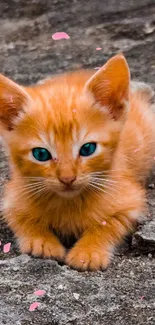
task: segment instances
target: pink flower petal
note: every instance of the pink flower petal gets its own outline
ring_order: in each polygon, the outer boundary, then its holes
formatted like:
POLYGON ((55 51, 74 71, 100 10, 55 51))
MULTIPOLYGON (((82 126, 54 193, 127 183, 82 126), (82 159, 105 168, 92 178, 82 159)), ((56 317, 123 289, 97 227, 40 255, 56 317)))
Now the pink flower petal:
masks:
POLYGON ((140 299, 143 300, 144 298, 144 296, 141 296, 140 299))
POLYGON ((34 292, 34 295, 39 296, 41 296, 45 294, 47 292, 44 290, 38 290, 34 292))
POLYGON ((35 302, 31 304, 29 308, 29 311, 33 311, 37 308, 39 307, 40 303, 39 302, 35 302))
POLYGON ((0 240, 0 245, 1 247, 2 243, 0 240))
POLYGON ((95 49, 98 51, 102 50, 102 48, 98 47, 95 49))
POLYGON ((102 225, 106 225, 107 222, 106 221, 102 221, 102 225))
POLYGON ((68 34, 64 32, 57 32, 53 34, 52 37, 53 41, 54 40, 69 39, 70 38, 68 34))
POLYGON ((138 148, 134 150, 135 153, 141 150, 139 149, 141 148, 138 148))
POLYGON ((98 70, 102 68, 103 67, 96 67, 93 69, 98 70))
POLYGON ((9 252, 11 247, 11 243, 8 243, 3 246, 3 251, 4 253, 8 253, 9 252))

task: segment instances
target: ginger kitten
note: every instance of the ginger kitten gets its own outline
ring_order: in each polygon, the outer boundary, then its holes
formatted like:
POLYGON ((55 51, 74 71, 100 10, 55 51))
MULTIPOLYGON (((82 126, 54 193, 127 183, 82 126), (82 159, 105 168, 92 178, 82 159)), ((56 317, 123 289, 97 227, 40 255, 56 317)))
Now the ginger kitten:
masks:
POLYGON ((145 211, 145 192, 144 183, 152 167, 155 153, 155 137, 154 116, 150 108, 149 95, 143 89, 130 91, 130 75, 127 63, 123 55, 117 55, 111 59, 97 72, 83 70, 54 77, 43 84, 30 87, 22 87, 0 74, 0 113, 1 133, 8 149, 12 176, 5 189, 4 208, 4 217, 17 239, 21 252, 65 261, 71 267, 82 270, 92 270, 105 269, 108 265, 115 246, 120 243, 125 235, 133 229, 136 221, 145 211), (77 238, 76 244, 68 252, 55 234, 66 237, 73 235, 77 238))

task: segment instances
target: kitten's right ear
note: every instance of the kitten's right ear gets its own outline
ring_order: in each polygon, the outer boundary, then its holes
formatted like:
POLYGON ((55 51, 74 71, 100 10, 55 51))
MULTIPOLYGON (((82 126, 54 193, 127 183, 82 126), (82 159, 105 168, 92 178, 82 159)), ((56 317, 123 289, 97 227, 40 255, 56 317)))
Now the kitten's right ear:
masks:
POLYGON ((129 98, 129 93, 130 73, 127 62, 125 58, 122 54, 118 54, 113 57, 97 72, 88 80, 85 86, 85 90, 92 95, 95 102, 101 106, 106 108, 107 112, 111 115, 111 117, 117 120, 122 118, 127 110, 129 98))
POLYGON ((29 101, 29 96, 22 86, 20 86, 8 78, 4 77, 1 73, 0 75, 0 126, 4 129, 8 130, 12 130, 14 126, 14 122, 16 117, 18 116, 21 111, 24 111, 24 107, 26 106, 29 101))

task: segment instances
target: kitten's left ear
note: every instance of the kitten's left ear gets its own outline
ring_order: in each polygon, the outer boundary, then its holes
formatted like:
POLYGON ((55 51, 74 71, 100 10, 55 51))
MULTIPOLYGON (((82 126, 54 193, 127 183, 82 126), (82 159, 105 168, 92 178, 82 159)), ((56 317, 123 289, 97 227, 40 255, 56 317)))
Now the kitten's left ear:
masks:
POLYGON ((106 109, 114 119, 118 119, 122 117, 127 107, 129 96, 129 92, 130 74, 129 70, 128 65, 123 55, 119 54, 110 59, 97 73, 96 73, 89 79, 85 86, 85 90, 92 94, 95 102, 106 109))
POLYGON ((7 78, 1 74, 0 75, 0 125, 3 129, 8 130, 12 130, 14 127, 14 123, 15 119, 28 103, 30 100, 29 96, 23 87, 20 86, 8 78, 7 78))

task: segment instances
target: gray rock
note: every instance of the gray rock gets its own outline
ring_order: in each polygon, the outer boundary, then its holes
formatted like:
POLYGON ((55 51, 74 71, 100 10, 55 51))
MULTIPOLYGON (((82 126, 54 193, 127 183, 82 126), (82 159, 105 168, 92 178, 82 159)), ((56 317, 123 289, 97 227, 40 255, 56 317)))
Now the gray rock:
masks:
POLYGON ((146 251, 150 250, 155 251, 155 219, 151 221, 146 223, 142 228, 141 230, 137 231, 134 235, 134 237, 136 241, 136 243, 139 249, 146 251))

